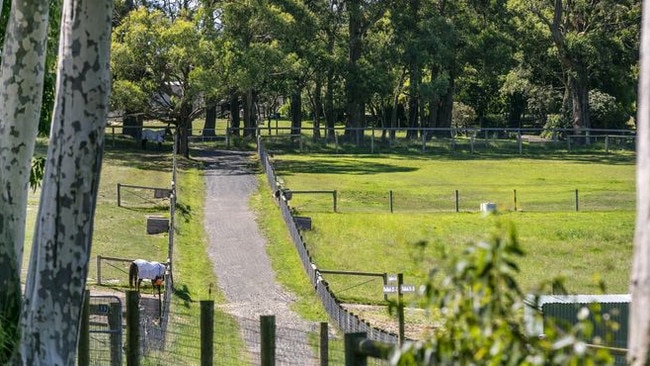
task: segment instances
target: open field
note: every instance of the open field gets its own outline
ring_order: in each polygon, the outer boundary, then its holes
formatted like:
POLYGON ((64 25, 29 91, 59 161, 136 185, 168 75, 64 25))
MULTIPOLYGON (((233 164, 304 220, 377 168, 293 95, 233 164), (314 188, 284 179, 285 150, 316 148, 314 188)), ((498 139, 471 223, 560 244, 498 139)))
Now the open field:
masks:
MULTIPOLYGON (((493 230, 497 221, 514 224, 526 255, 520 262, 520 285, 530 292, 541 282, 557 276, 565 277, 568 291, 575 293, 597 293, 602 279, 609 293, 626 293, 631 265, 635 210, 635 168, 633 155, 568 155, 547 160, 543 158, 468 157, 456 160, 443 157, 409 156, 298 155, 276 155, 274 164, 286 187, 292 190, 336 190, 339 196, 338 213, 332 212, 332 196, 313 194, 294 194, 290 204, 297 213, 312 217, 313 231, 304 231, 304 237, 319 268, 335 270, 404 273, 405 282, 418 284, 425 280, 428 270, 436 265, 443 251, 458 255, 466 243, 483 239, 493 230), (453 193, 447 193, 448 199, 443 205, 434 192, 455 192, 471 192, 472 199, 461 205, 459 214, 454 209, 453 193), (497 203, 498 214, 485 217, 478 209, 481 202, 497 203), (388 193, 394 191, 393 213, 389 212, 388 193), (575 189, 580 192, 580 209, 575 211, 575 189), (518 191, 517 211, 514 210, 513 192, 518 191)), ((368 278, 330 275, 327 279, 336 294, 347 302, 382 303, 381 279, 368 282, 368 278)))

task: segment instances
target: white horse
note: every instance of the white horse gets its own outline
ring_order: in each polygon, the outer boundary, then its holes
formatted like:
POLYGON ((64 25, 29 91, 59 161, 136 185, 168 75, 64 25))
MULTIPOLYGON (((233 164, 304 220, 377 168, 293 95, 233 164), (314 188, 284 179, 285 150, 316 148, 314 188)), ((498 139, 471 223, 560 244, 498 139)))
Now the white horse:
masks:
POLYGON ((164 140, 166 135, 171 135, 171 131, 168 127, 164 129, 155 130, 147 129, 143 129, 141 134, 142 146, 143 149, 146 149, 146 145, 147 141, 151 141, 157 143, 159 149, 160 149, 164 140))

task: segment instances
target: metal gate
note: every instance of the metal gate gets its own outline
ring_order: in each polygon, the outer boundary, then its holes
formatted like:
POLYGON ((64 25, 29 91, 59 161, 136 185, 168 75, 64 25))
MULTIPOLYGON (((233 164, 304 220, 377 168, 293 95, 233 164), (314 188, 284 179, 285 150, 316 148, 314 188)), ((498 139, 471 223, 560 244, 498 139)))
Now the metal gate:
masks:
POLYGON ((122 366, 123 350, 122 331, 123 327, 122 312, 122 303, 121 299, 115 296, 100 296, 92 295, 89 301, 89 349, 91 364, 96 364, 116 366, 122 366))

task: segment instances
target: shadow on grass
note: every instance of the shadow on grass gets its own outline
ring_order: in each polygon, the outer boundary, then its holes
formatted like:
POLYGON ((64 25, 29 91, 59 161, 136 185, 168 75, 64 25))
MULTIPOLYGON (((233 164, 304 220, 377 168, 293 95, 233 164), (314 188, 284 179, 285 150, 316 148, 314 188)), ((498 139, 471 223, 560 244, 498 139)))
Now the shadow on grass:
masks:
POLYGON ((107 134, 105 141, 105 147, 104 151, 105 157, 112 160, 115 165, 134 167, 145 170, 171 171, 172 161, 173 142, 169 141, 164 141, 160 147, 154 144, 148 145, 146 149, 143 149, 141 143, 130 137, 121 135, 111 136, 107 134))
MULTIPOLYGON (((387 142, 376 141, 372 146, 366 141, 362 141, 360 145, 342 142, 337 145, 331 143, 311 142, 300 144, 288 139, 274 139, 265 142, 266 148, 276 154, 300 154, 323 155, 334 157, 352 157, 356 159, 390 157, 394 159, 454 161, 452 160, 500 160, 523 159, 572 161, 578 162, 606 164, 634 164, 636 155, 633 149, 605 151, 602 145, 575 145, 570 152, 566 148, 548 143, 537 145, 524 143, 521 155, 515 142, 510 141, 502 144, 491 144, 486 148, 482 143, 476 142, 474 150, 468 142, 459 142, 453 147, 441 140, 435 140, 439 145, 426 147, 425 151, 422 150, 422 145, 414 142, 406 143, 401 142, 393 145, 387 142)), ((317 168, 316 171, 303 171, 305 172, 320 173, 317 168)), ((383 172, 391 172, 390 168, 383 172)))
MULTIPOLYGON (((305 173, 320 174, 349 174, 360 175, 386 173, 409 172, 417 170, 417 168, 407 167, 396 165, 372 162, 363 162, 364 156, 345 157, 341 156, 324 159, 311 159, 307 161, 278 160, 274 162, 275 167, 278 171, 282 171, 286 175, 305 173)), ((378 156, 372 156, 374 160, 378 156)))
POLYGON ((169 204, 163 205, 153 202, 153 206, 132 206, 126 205, 122 203, 120 207, 120 208, 125 209, 131 211, 145 213, 158 214, 162 211, 168 211, 169 209, 169 204))
POLYGON ((634 165, 637 157, 632 153, 609 154, 602 152, 567 153, 529 154, 475 153, 465 153, 459 152, 442 154, 404 153, 394 152, 389 154, 339 154, 328 156, 322 156, 325 154, 313 154, 314 158, 307 161, 284 160, 279 153, 273 165, 285 175, 304 173, 321 174, 351 174, 360 175, 369 174, 410 172, 418 169, 394 164, 377 163, 375 159, 390 158, 394 160, 443 161, 470 161, 519 160, 523 159, 545 161, 561 161, 591 164, 626 165, 634 165))
POLYGON ((177 201, 176 206, 177 213, 179 213, 183 218, 186 223, 190 221, 193 216, 192 208, 188 205, 183 203, 178 202, 177 201))
POLYGON ((189 308, 191 303, 195 301, 191 298, 189 289, 187 285, 183 285, 179 288, 174 287, 173 294, 176 297, 183 301, 183 305, 187 308, 189 308))

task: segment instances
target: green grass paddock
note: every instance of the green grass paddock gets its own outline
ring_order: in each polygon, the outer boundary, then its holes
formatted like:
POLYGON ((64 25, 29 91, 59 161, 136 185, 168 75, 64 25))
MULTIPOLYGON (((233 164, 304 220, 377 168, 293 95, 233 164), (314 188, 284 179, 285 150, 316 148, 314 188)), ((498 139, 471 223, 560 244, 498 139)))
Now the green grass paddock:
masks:
MULTIPOLYGON (((287 188, 294 190, 336 190, 338 195, 337 212, 332 212, 332 198, 326 194, 295 194, 289 203, 298 214, 312 217, 313 230, 304 232, 304 239, 319 268, 335 270, 404 273, 405 281, 417 284, 425 281, 428 271, 438 263, 443 253, 460 254, 467 243, 485 239, 499 222, 514 224, 526 255, 520 262, 520 284, 525 291, 533 291, 539 283, 557 276, 566 278, 567 289, 573 293, 598 293, 601 279, 609 293, 627 293, 631 267, 635 211, 635 164, 633 155, 581 155, 544 158, 477 157, 473 156, 457 159, 443 157, 383 155, 324 155, 292 154, 275 156, 274 163, 287 188), (495 202, 499 211, 496 215, 486 216, 478 211, 481 202, 495 202), (455 190, 460 196, 459 212, 455 211, 455 190), (390 212, 389 191, 393 193, 393 213, 390 212), (578 208, 576 212, 575 189, 579 191, 578 208), (518 191, 515 212, 514 190, 518 191)), ((347 301, 377 303, 383 300, 381 279, 365 283, 369 279, 331 276, 327 279, 336 294, 347 301)))
MULTIPOLYGON (((154 149, 143 151, 136 142, 121 138, 116 145, 120 150, 107 147, 103 162, 94 224, 93 243, 89 267, 87 287, 94 293, 112 293, 128 291, 128 273, 124 272, 119 282, 97 286, 96 259, 97 255, 130 259, 141 258, 150 260, 165 261, 168 255, 168 233, 148 235, 146 231, 146 215, 169 216, 169 200, 157 200, 153 198, 153 191, 126 189, 122 191, 123 207, 117 207, 117 183, 151 187, 170 188, 172 179, 172 157, 170 144, 166 143, 162 152, 154 149)), ((176 182, 178 198, 174 256, 174 280, 175 290, 172 308, 173 316, 169 324, 173 332, 198 335, 198 324, 200 317, 200 300, 214 300, 216 304, 223 304, 225 300, 219 289, 206 249, 207 240, 203 228, 204 182, 201 164, 179 157, 179 170, 176 182)), ((215 359, 232 358, 244 359, 245 346, 235 320, 217 308, 214 317, 219 320, 219 346, 215 348, 215 359)), ((32 242, 34 222, 38 208, 40 190, 30 194, 28 205, 28 219, 22 275, 26 276, 32 242)), ((182 353, 188 350, 178 349, 182 345, 172 344, 166 349, 170 352, 182 353)), ((45 145, 40 145, 38 151, 45 154, 45 145)), ((145 287, 144 291, 149 291, 150 287, 145 287)))

